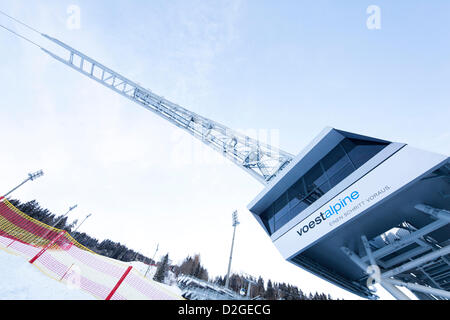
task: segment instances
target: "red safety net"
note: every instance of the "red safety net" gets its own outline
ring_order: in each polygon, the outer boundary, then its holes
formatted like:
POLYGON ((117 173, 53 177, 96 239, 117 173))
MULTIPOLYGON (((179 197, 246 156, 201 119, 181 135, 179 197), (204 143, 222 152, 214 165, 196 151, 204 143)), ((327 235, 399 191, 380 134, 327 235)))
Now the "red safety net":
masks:
POLYGON ((125 300, 136 299, 169 300, 182 299, 155 281, 146 278, 128 264, 95 253, 74 240, 67 232, 47 225, 25 214, 13 206, 10 202, 3 198, 0 202, 0 248, 25 257, 34 265, 46 275, 73 288, 79 288, 88 292, 99 299, 125 300))

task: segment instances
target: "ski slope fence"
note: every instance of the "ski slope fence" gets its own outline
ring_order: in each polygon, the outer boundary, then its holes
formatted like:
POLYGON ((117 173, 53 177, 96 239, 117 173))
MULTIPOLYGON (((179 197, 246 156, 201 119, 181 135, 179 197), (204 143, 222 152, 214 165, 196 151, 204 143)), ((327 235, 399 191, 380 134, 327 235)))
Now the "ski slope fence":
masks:
POLYGON ((98 299, 113 300, 136 300, 140 299, 167 300, 182 299, 156 282, 145 277, 126 263, 97 254, 80 244, 67 232, 47 225, 27 215, 16 208, 6 199, 0 197, 0 248, 25 257, 44 274, 73 288, 78 288, 88 292, 98 299))

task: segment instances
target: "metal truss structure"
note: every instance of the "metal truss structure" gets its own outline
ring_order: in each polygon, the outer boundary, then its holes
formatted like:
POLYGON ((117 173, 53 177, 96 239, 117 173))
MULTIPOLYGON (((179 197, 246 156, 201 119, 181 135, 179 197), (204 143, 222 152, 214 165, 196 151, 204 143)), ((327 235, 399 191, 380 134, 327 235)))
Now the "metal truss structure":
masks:
POLYGON ((192 135, 222 154, 264 184, 268 182, 293 159, 292 155, 279 149, 244 135, 212 120, 208 119, 171 102, 164 98, 155 94, 82 53, 60 41, 45 34, 40 34, 68 52, 68 57, 64 58, 44 48, 40 47, 43 51, 52 57, 112 90, 153 112, 192 135))
MULTIPOLYGON (((450 299, 450 243, 439 243, 428 234, 447 225, 450 221, 450 211, 432 208, 424 205, 417 205, 416 209, 434 218, 435 221, 418 229, 406 221, 401 225, 396 235, 396 239, 392 241, 387 238, 382 241, 380 236, 369 241, 364 235, 361 239, 365 254, 358 255, 345 247, 341 248, 344 253, 366 273, 367 277, 358 281, 358 285, 364 286, 374 281, 379 283, 397 299, 409 299, 397 286, 406 287, 420 299, 450 299)), ((47 54, 77 71, 151 111, 192 135, 222 154, 264 184, 268 183, 293 160, 293 155, 232 130, 223 125, 194 113, 155 94, 64 43, 45 34, 40 34, 68 52, 68 58, 64 58, 44 48, 39 47, 47 54)), ((372 298, 377 296, 372 292, 372 298)))
MULTIPOLYGON (((354 251, 348 248, 354 243, 349 243, 343 246, 339 243, 334 252, 341 250, 356 266, 358 281, 349 281, 305 256, 296 256, 297 262, 327 279, 333 278, 335 283, 352 292, 362 292, 367 298, 376 298, 375 291, 366 288, 378 283, 398 299, 410 299, 398 287, 407 287, 418 299, 450 299, 450 242, 445 230, 450 222, 450 211, 418 203, 413 210, 417 210, 418 215, 423 214, 432 221, 426 220, 426 224, 416 225, 406 220, 396 227, 395 231, 389 230, 370 239, 360 233, 355 237, 359 247, 354 251), (436 232, 445 233, 436 241, 436 232), (364 271, 359 273, 359 267, 364 271)), ((7 16, 39 34, 55 44, 67 54, 66 58, 42 47, 29 39, 2 25, 0 26, 41 49, 45 53, 75 70, 147 109, 187 132, 226 157, 264 184, 268 184, 294 159, 293 155, 240 133, 214 121, 201 116, 157 95, 64 43, 47 35, 43 34, 14 18, 7 16)), ((230 292, 198 284, 190 292, 199 299, 209 297, 243 299, 239 296, 230 296, 230 292)), ((448 165, 437 174, 449 177, 450 169, 448 165)), ((189 287, 192 279, 186 279, 184 286, 189 287)), ((442 194, 443 198, 448 198, 449 194, 442 194)))
POLYGON ((450 223, 450 211, 431 207, 423 204, 419 204, 414 207, 421 212, 431 216, 435 220, 419 229, 406 222, 402 223, 395 233, 388 232, 369 241, 365 235, 361 237, 363 252, 360 256, 346 247, 341 248, 346 255, 368 275, 358 283, 366 282, 368 286, 378 283, 397 299, 406 300, 410 298, 397 288, 398 286, 407 288, 419 299, 433 300, 450 299, 450 240, 440 243, 431 237, 430 233, 434 232, 450 223))

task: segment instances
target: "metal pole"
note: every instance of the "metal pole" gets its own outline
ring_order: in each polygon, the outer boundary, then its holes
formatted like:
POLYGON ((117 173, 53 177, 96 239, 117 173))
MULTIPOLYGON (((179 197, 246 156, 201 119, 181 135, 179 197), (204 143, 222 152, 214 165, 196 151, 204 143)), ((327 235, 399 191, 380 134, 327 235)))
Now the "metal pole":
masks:
POLYGON ((236 226, 234 226, 233 233, 233 235, 231 249, 229 260, 228 268, 227 273, 225 287, 228 288, 229 288, 229 277, 231 266, 234 243, 235 236, 236 226))
MULTIPOLYGON (((341 247, 341 250, 357 265, 367 274, 370 276, 372 275, 370 272, 371 270, 367 264, 357 255, 352 251, 346 247, 341 247)), ((382 278, 380 276, 379 282, 381 286, 385 289, 395 298, 399 300, 410 300, 408 296, 407 296, 401 291, 393 285, 387 282, 382 278)), ((372 253, 368 245, 367 238, 363 235, 362 239, 365 246, 367 245, 366 249, 368 254, 371 256, 372 262, 376 262, 371 253, 372 253)), ((377 266, 375 263, 373 266, 377 266)))
POLYGON ((135 255, 134 261, 139 261, 137 260, 139 253, 139 251, 137 251, 135 255))
POLYGON ((27 182, 31 180, 33 180, 43 175, 43 171, 41 170, 34 173, 30 173, 28 174, 28 178, 18 185, 8 192, 3 196, 5 198, 14 191, 20 187, 27 182))
POLYGON ((79 228, 92 214, 88 214, 85 218, 76 228, 72 233, 75 233, 79 228))
POLYGON ((57 225, 58 225, 59 222, 63 220, 62 219, 68 215, 68 213, 77 207, 77 204, 71 207, 69 207, 69 209, 64 215, 63 214, 59 220, 58 218, 58 221, 51 226, 54 227, 57 225))
POLYGON ((229 288, 229 278, 231 266, 233 250, 234 246, 235 235, 236 227, 239 223, 237 219, 237 211, 234 211, 233 214, 233 233, 231 249, 229 260, 228 269, 226 279, 225 287, 228 288, 229 288))
POLYGON ((10 193, 11 193, 27 182, 31 179, 29 178, 28 178, 21 183, 15 187, 3 196, 6 198, 10 193))
POLYGON ((432 216, 438 219, 442 219, 448 221, 446 222, 450 222, 450 211, 444 209, 440 209, 436 208, 426 205, 422 204, 419 204, 415 206, 416 209, 432 216))
MULTIPOLYGON (((450 253, 450 245, 425 255, 417 259, 413 260, 393 269, 386 271, 380 275, 379 280, 380 285, 385 289, 393 296, 397 299, 402 300, 410 300, 410 298, 395 286, 397 285, 405 287, 411 290, 418 291, 443 297, 448 297, 450 294, 442 290, 427 287, 416 284, 406 283, 390 278, 391 277, 427 262, 444 256, 450 253)), ((367 264, 352 251, 345 247, 341 247, 341 250, 356 264, 367 273, 367 264)), ((362 239, 367 255, 372 262, 375 262, 366 238, 364 235, 362 239)))
POLYGON ((247 295, 245 295, 249 298, 250 298, 251 286, 252 282, 251 284, 251 281, 249 281, 247 291, 247 295))
MULTIPOLYGON (((388 255, 402 248, 407 246, 416 241, 420 238, 448 224, 448 222, 442 219, 439 219, 423 227, 407 236, 403 237, 402 239, 384 247, 372 252, 373 258, 378 259, 388 255)), ((364 261, 369 261, 369 257, 366 256, 361 258, 364 261)))
MULTIPOLYGON (((152 261, 156 261, 154 259, 159 248, 159 243, 158 243, 154 254, 152 260, 152 261)), ((144 276, 144 279, 147 275, 147 274, 149 271, 151 265, 149 262, 149 265, 144 276)))
POLYGON ((56 224, 57 226, 59 222, 62 221, 63 218, 68 215, 68 213, 77 207, 77 205, 73 205, 75 206, 69 207, 69 210, 57 221, 52 225, 50 229, 48 229, 44 235, 41 237, 44 238, 50 233, 51 229, 51 228, 55 228, 56 224))
POLYGON ((387 271, 381 274, 382 279, 383 278, 389 278, 408 270, 416 267, 422 264, 427 262, 441 257, 446 255, 450 253, 450 245, 446 245, 448 246, 442 248, 438 250, 422 256, 421 257, 406 263, 400 266, 387 271))
POLYGON ((382 279, 380 282, 380 285, 390 293, 395 299, 400 300, 410 300, 410 298, 406 295, 394 285, 382 279))
POLYGON ((443 290, 429 287, 417 284, 411 283, 406 283, 398 280, 392 279, 385 279, 386 282, 388 282, 393 285, 402 286, 407 288, 413 291, 417 291, 442 297, 448 299, 450 299, 450 292, 443 290))

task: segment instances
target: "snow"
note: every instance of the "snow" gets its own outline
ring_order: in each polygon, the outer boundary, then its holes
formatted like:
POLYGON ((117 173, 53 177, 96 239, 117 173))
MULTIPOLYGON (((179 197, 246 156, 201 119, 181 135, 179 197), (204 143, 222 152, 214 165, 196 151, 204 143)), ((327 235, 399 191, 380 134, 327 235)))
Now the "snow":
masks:
MULTIPOLYGON (((95 300, 95 297, 84 291, 65 284, 49 277, 43 273, 33 265, 29 264, 26 258, 8 252, 0 249, 0 300, 95 300)), ((165 283, 153 282, 157 285, 162 287, 180 297, 183 291, 178 288, 175 274, 170 271, 165 283)), ((144 276, 149 265, 136 261, 129 264, 144 276)), ((156 266, 151 266, 147 277, 151 282, 156 270, 156 266)))
POLYGON ((201 280, 188 275, 181 275, 178 279, 178 283, 181 288, 183 292, 183 296, 190 300, 235 300, 248 299, 243 295, 239 295, 231 290, 221 286, 211 283, 207 281, 201 280))
MULTIPOLYGON (((163 287, 178 296, 181 296, 182 292, 182 291, 177 285, 177 278, 175 274, 173 272, 169 271, 168 275, 164 283, 154 282, 158 285, 163 287)), ((144 276, 148 268, 148 265, 138 261, 134 261, 129 263, 129 265, 133 266, 133 268, 144 276)), ((150 266, 150 268, 147 274, 146 278, 149 279, 153 279, 155 272, 156 274, 157 267, 155 266, 150 266)))
POLYGON ((180 297, 182 296, 182 290, 176 285, 169 285, 162 283, 157 283, 173 293, 180 297))
MULTIPOLYGON (((135 270, 139 272, 143 275, 145 275, 149 266, 148 265, 138 261, 133 261, 128 263, 135 269, 135 270)), ((154 275, 156 272, 157 267, 155 266, 150 266, 150 268, 146 276, 147 279, 153 279, 154 275)))
POLYGON ((34 266, 28 263, 28 261, 23 257, 8 253, 0 249, 0 299, 3 300, 95 300, 93 296, 81 290, 66 285, 45 275, 34 266))

